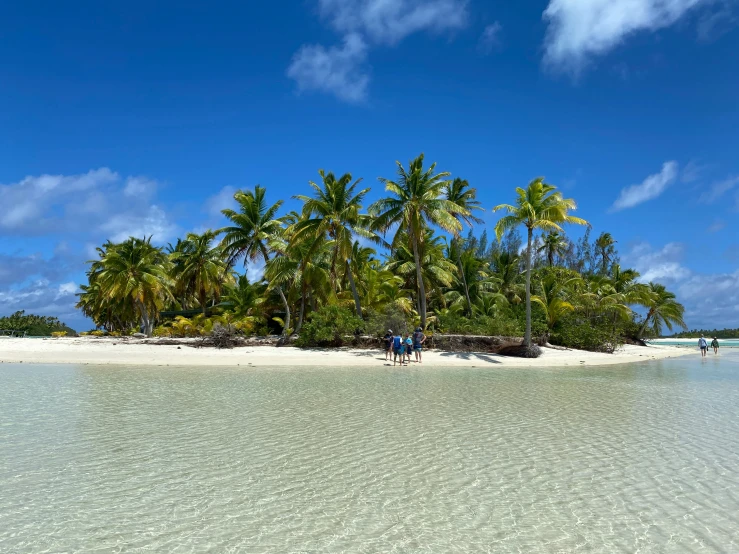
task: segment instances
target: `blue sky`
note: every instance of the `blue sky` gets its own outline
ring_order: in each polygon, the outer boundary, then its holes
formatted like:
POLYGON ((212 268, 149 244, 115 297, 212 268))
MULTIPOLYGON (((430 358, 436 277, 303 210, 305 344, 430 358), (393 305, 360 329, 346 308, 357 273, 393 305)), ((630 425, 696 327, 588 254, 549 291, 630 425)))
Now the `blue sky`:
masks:
MULTIPOLYGON (((394 175, 394 160, 406 161, 422 152, 441 169, 470 180, 487 208, 513 199, 513 189, 541 174, 579 202, 578 214, 592 222, 594 235, 607 230, 616 237, 624 263, 665 284, 686 304, 689 326, 739 326, 739 236, 735 223, 739 207, 739 3, 735 0, 549 0, 522 2, 467 0, 287 0, 283 2, 225 2, 200 6, 163 2, 77 2, 74 9, 46 1, 4 6, 0 52, 0 315, 19 309, 59 316, 78 329, 90 326, 74 311, 75 293, 96 244, 147 233, 163 244, 188 231, 221 225, 219 214, 235 189, 266 185, 273 201, 303 192, 319 168, 361 177, 372 187, 371 201, 382 193, 376 177, 394 175)), ((496 219, 487 211, 488 229, 496 219)))

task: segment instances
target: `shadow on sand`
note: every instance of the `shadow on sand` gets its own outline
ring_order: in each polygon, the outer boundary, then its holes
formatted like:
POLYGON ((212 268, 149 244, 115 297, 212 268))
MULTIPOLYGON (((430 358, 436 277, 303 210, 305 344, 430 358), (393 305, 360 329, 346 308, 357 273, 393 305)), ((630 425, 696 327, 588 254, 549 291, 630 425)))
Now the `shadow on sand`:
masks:
POLYGON ((440 357, 451 357, 468 361, 472 361, 477 360, 488 363, 495 364, 499 364, 504 363, 499 359, 495 359, 498 358, 494 355, 481 353, 467 352, 444 352, 440 353, 440 357))

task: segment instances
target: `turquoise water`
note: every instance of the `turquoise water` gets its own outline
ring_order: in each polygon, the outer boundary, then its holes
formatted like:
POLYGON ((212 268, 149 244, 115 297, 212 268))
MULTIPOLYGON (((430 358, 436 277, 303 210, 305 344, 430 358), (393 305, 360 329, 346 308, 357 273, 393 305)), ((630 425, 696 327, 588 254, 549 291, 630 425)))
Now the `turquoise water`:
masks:
MULTIPOLYGON (((661 339, 657 341, 654 341, 654 344, 659 345, 681 346, 685 346, 698 348, 698 339, 693 338, 691 339, 661 339)), ((719 339, 720 348, 735 348, 739 347, 739 339, 719 339)), ((707 337, 708 342, 710 347, 711 337, 707 337)))
POLYGON ((0 365, 0 552, 524 552, 737 552, 739 541, 739 352, 716 357, 677 359, 616 367, 546 370, 512 369, 184 369, 0 365))

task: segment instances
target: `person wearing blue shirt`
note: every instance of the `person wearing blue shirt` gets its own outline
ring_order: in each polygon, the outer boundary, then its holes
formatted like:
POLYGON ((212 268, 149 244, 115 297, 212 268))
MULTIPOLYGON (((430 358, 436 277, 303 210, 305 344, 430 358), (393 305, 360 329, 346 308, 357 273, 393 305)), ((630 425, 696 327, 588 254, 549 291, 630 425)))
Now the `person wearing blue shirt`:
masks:
POLYGON ((701 356, 704 357, 707 355, 707 347, 708 345, 706 340, 703 335, 699 340, 699 345, 701 352, 701 356))
POLYGON ((400 333, 393 337, 393 366, 395 366, 397 361, 399 360, 401 367, 403 364, 403 339, 400 333))

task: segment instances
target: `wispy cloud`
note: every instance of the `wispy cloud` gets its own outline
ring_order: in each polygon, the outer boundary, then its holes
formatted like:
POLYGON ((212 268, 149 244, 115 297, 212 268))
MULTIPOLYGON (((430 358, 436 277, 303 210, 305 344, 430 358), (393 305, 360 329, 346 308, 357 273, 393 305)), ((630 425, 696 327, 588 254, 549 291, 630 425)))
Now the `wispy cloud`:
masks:
POLYGON ((707 230, 710 233, 715 233, 722 230, 726 227, 726 222, 720 219, 716 219, 709 227, 707 230))
POLYGON ((367 46, 362 37, 356 34, 346 35, 343 45, 326 48, 321 45, 305 45, 295 54, 286 74, 297 83, 299 91, 317 91, 332 94, 341 100, 353 103, 359 103, 366 100, 370 78, 365 64, 367 56, 367 46))
POLYGON ((713 203, 735 188, 739 186, 739 176, 731 176, 724 180, 713 183, 709 188, 709 189, 702 193, 699 198, 699 202, 708 204, 713 203))
POLYGON ((544 47, 544 62, 548 67, 576 75, 594 58, 608 52, 619 45, 629 36, 641 31, 652 31, 671 26, 692 10, 699 6, 712 4, 714 0, 551 0, 542 16, 548 23, 544 47))
POLYGON ((478 51, 484 55, 488 55, 492 53, 494 49, 501 44, 501 36, 503 28, 501 24, 497 21, 490 25, 486 26, 478 42, 478 51))
POLYGON ((690 270, 681 264, 684 254, 684 246, 680 243, 668 243, 660 249, 655 249, 648 243, 642 242, 633 246, 623 257, 624 263, 640 272, 641 276, 639 280, 646 283, 652 281, 672 283, 688 278, 691 274, 690 270))
POLYGON ((669 161, 664 163, 662 169, 659 173, 649 176, 640 184, 633 185, 622 190, 619 197, 614 203, 612 207, 613 212, 633 207, 660 196, 668 186, 674 182, 678 175, 678 164, 674 161, 669 161))
POLYGON ((441 32, 464 28, 468 22, 467 0, 319 0, 319 10, 321 15, 339 33, 360 33, 373 43, 395 45, 411 34, 422 31, 441 32))
POLYGON ((287 76, 296 82, 299 91, 315 91, 330 94, 345 102, 359 104, 367 100, 370 81, 370 73, 367 60, 370 47, 380 45, 395 46, 409 35, 423 31, 435 33, 449 32, 464 28, 468 21, 467 0, 318 0, 319 14, 330 26, 344 37, 342 44, 328 47, 318 44, 303 45, 293 57, 287 71, 287 76))

